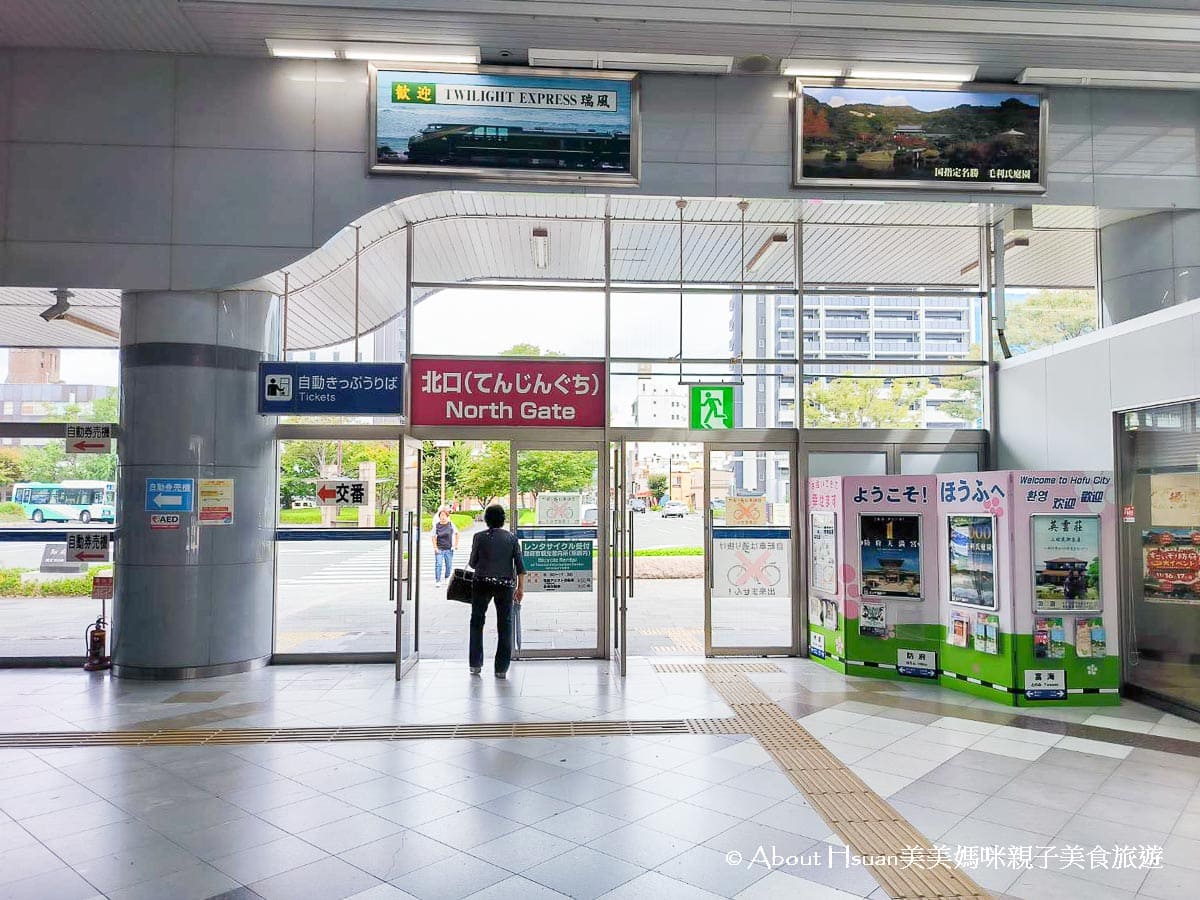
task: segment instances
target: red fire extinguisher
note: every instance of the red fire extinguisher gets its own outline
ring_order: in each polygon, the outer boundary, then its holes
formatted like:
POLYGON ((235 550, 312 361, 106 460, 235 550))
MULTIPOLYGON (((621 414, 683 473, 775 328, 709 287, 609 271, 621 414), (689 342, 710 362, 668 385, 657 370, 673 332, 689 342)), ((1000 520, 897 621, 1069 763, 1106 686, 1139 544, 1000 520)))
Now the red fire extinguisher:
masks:
POLYGON ((86 629, 85 634, 86 657, 83 669, 89 671, 105 670, 111 668, 111 659, 106 653, 107 631, 107 623, 105 618, 102 614, 97 620, 86 629))

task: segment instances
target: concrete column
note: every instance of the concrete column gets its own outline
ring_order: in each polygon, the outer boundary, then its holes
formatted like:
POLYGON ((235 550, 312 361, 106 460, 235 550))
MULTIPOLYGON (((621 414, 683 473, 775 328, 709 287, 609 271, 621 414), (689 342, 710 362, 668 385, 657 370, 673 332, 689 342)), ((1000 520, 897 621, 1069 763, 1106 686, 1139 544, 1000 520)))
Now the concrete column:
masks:
POLYGON ((259 291, 133 292, 122 297, 120 378, 121 396, 113 652, 115 674, 128 677, 167 678, 203 677, 245 670, 267 663, 272 648, 277 471, 273 418, 257 414, 257 364, 279 356, 279 303, 274 295, 259 291), (147 478, 195 479, 228 478, 235 480, 233 524, 200 526, 197 511, 182 514, 178 529, 152 529, 146 506, 147 478))
POLYGON ((1112 325, 1164 308, 1200 298, 1200 210, 1170 210, 1123 220, 1101 228, 1101 270, 1103 313, 1103 326, 1112 325))

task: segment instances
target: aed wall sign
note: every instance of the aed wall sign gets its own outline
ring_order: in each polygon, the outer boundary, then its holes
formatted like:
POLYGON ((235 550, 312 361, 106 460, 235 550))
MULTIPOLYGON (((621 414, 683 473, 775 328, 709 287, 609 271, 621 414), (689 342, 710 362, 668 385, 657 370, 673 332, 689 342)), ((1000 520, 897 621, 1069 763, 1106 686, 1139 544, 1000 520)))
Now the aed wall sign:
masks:
POLYGON ((607 413, 603 362, 589 360, 417 359, 412 362, 411 422, 416 425, 497 426, 524 427, 604 427, 607 413))

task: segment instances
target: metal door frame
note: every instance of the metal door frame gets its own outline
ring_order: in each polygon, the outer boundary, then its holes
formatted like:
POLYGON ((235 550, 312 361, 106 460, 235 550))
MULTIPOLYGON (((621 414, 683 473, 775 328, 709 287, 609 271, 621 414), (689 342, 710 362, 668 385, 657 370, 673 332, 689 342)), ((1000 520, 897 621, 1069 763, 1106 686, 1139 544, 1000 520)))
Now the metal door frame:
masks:
POLYGON ((612 532, 608 545, 610 552, 607 584, 611 592, 611 637, 605 644, 612 658, 616 662, 619 675, 623 677, 627 675, 628 647, 627 616, 628 602, 633 596, 634 583, 633 574, 634 555, 633 536, 633 511, 628 508, 628 470, 626 441, 613 439, 609 444, 611 506, 608 514, 612 532))
POLYGON ((420 586, 422 470, 424 453, 423 442, 405 434, 400 437, 398 451, 397 508, 390 516, 389 551, 389 597, 395 604, 395 678, 399 681, 410 671, 419 659, 419 620, 420 586), (416 510, 406 509, 405 496, 410 487, 407 481, 406 453, 415 452, 416 510), (407 658, 402 653, 405 609, 405 600, 411 605, 413 642, 412 652, 407 658))
POLYGON ((597 515, 596 538, 598 555, 594 583, 596 595, 596 640, 594 646, 550 649, 521 650, 521 659, 561 659, 584 658, 605 659, 609 657, 608 650, 612 626, 608 593, 606 586, 609 558, 609 492, 608 445, 599 429, 589 438, 587 430, 579 429, 569 436, 559 431, 556 439, 523 433, 514 436, 510 431, 505 439, 509 441, 510 488, 509 499, 509 528, 515 534, 519 534, 518 485, 518 454, 523 451, 547 450, 552 451, 588 451, 596 454, 597 474, 597 515))
POLYGON ((703 481, 705 505, 704 518, 704 631, 706 657, 727 656, 798 656, 801 652, 801 635, 808 623, 802 620, 805 608, 801 594, 802 566, 798 564, 805 538, 800 529, 800 511, 801 494, 799 487, 798 468, 800 457, 797 431, 793 440, 759 441, 747 440, 742 432, 742 439, 738 440, 739 432, 728 432, 718 440, 705 440, 703 451, 703 481), (787 452, 789 462, 789 503, 792 565, 790 566, 791 642, 790 646, 748 647, 740 646, 714 647, 712 639, 713 528, 711 470, 711 455, 713 450, 740 450, 752 452, 787 452))

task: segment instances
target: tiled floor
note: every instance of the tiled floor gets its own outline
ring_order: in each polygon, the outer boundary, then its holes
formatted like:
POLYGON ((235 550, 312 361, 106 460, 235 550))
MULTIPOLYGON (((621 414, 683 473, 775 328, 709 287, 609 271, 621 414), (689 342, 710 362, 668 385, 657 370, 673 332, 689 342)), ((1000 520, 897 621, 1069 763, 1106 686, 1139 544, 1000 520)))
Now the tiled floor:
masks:
MULTIPOLYGON (((647 897, 884 897, 869 869, 843 863, 842 843, 755 741, 739 735, 656 735, 0 750, 0 898, 274 898, 647 897)), ((968 863, 974 880, 997 894, 1026 898, 1195 897, 1200 874, 1200 726, 1133 703, 1100 711, 1008 710, 933 686, 844 678, 806 661, 779 661, 780 672, 748 676, 932 840, 968 863), (1133 745, 1150 734, 1177 753, 1133 745), (1165 848, 1158 861, 1146 846, 1165 848)), ((632 660, 624 683, 603 662, 518 662, 508 682, 467 677, 458 663, 421 662, 413 676, 396 685, 387 666, 281 667, 192 684, 132 683, 65 670, 0 672, 0 729, 8 732, 418 723, 683 719, 731 714, 702 674, 658 674, 649 660, 632 660)))

